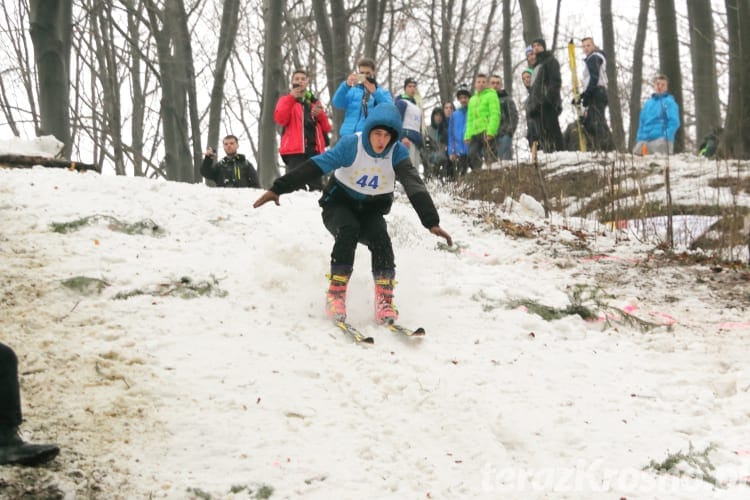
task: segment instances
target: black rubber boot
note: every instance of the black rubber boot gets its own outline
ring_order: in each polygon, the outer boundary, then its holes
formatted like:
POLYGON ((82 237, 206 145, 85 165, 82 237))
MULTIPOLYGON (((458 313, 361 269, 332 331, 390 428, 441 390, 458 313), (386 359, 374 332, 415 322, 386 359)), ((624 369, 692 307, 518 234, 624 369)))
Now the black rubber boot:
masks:
POLYGON ((24 442, 21 438, 16 427, 10 427, 0 426, 0 465, 20 465, 33 466, 45 463, 55 458, 59 452, 59 446, 52 444, 33 444, 24 442))

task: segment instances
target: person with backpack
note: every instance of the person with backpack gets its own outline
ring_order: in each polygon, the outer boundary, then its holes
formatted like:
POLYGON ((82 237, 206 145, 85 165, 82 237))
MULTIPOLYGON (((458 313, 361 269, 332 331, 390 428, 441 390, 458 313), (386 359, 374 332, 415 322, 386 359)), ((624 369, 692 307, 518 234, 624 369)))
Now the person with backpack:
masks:
POLYGON ((585 107, 582 123, 592 143, 590 149, 594 151, 614 151, 614 143, 611 132, 607 123, 605 114, 608 103, 607 87, 606 58, 604 52, 595 45, 591 37, 582 38, 582 48, 585 55, 581 86, 583 90, 579 98, 581 103, 585 107))

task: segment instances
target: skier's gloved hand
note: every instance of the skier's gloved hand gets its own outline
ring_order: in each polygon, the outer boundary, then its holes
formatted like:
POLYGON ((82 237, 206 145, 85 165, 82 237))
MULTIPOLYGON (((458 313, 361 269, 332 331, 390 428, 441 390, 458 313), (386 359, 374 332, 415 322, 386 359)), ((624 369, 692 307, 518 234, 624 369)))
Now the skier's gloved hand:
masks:
POLYGON ((574 97, 571 102, 572 105, 577 106, 581 104, 581 96, 577 97, 579 98, 574 97))

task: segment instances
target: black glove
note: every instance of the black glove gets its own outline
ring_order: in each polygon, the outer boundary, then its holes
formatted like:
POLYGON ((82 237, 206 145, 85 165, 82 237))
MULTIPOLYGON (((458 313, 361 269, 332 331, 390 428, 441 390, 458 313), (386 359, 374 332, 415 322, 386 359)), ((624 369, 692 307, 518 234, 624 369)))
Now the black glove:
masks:
POLYGON ((581 104, 581 96, 577 97, 579 98, 574 97, 571 102, 572 105, 577 106, 581 104))

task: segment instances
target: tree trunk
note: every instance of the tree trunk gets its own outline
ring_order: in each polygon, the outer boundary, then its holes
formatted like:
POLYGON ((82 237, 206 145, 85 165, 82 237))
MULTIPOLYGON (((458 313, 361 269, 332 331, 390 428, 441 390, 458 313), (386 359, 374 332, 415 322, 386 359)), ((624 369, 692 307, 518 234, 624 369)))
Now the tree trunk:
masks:
POLYGON ((365 42, 364 53, 365 56, 376 60, 378 43, 382 30, 384 19, 385 9, 389 0, 367 0, 366 5, 366 18, 364 44, 365 42))
POLYGON ((213 85, 210 97, 207 145, 219 150, 221 115, 224 97, 224 88, 227 63, 233 51, 239 23, 239 0, 226 0, 224 3, 215 68, 213 74, 213 85))
POLYGON ((674 144, 674 152, 678 153, 684 151, 685 139, 685 133, 683 97, 682 85, 681 64, 679 52, 679 41, 677 33, 676 18, 674 0, 655 0, 655 11, 659 44, 659 57, 661 72, 669 78, 669 93, 673 95, 679 109, 680 127, 677 132, 674 144))
POLYGON ((750 108, 750 100, 747 96, 747 90, 750 86, 750 0, 726 0, 730 52, 729 57, 729 71, 730 75, 729 92, 725 130, 722 138, 721 151, 724 156, 736 158, 747 158, 750 154, 750 108))
POLYGON ((606 55, 607 90, 609 105, 610 122, 615 148, 619 151, 625 151, 625 137, 623 125, 623 119, 619 92, 615 44, 613 23, 612 22, 612 0, 600 0, 600 14, 602 26, 603 42, 603 49, 606 55))
POLYGON ((127 26, 130 39, 129 46, 131 61, 131 95, 133 104, 131 128, 132 156, 134 176, 143 176, 144 153, 143 149, 146 100, 141 82, 141 52, 138 47, 139 35, 139 24, 138 19, 142 18, 143 4, 139 2, 138 11, 133 5, 133 1, 127 1, 127 26))
POLYGON ((53 135, 64 144, 62 155, 69 159, 72 145, 71 140, 69 106, 69 95, 70 83, 69 70, 72 22, 72 2, 51 2, 40 0, 30 0, 30 30, 38 75, 41 124, 38 135, 53 135))
POLYGON ((121 103, 116 50, 113 43, 111 10, 101 2, 92 6, 90 18, 91 31, 94 41, 98 66, 97 76, 102 90, 102 139, 103 157, 111 158, 115 166, 115 175, 125 175, 125 168, 121 121, 121 103), (107 147, 107 142, 111 143, 111 151, 107 147))
POLYGON ((503 28, 501 42, 501 46, 503 62, 503 79, 504 87, 509 94, 513 95, 513 61, 511 43, 510 37, 511 33, 511 0, 503 0, 502 4, 503 28))
POLYGON ((693 77, 693 89, 695 108, 696 144, 700 144, 703 138, 721 124, 718 87, 716 73, 716 57, 714 41, 714 32, 712 12, 710 0, 687 0, 687 5, 690 34, 690 47, 693 77))
POLYGON ((537 4, 535 0, 519 0, 519 6, 522 14, 523 24, 523 38, 526 45, 530 44, 532 40, 538 37, 543 37, 539 12, 537 4))
POLYGON ((159 79, 161 86, 161 114, 165 150, 164 167, 167 179, 184 182, 193 182, 193 159, 188 144, 187 100, 188 86, 186 79, 185 61, 179 59, 172 49, 180 46, 179 23, 185 16, 184 10, 178 13, 181 4, 180 0, 167 0, 163 11, 159 10, 152 0, 146 0, 151 32, 156 42, 160 70, 159 79))
MULTIPOLYGON (((328 3, 324 0, 312 0, 313 12, 322 46, 328 84, 329 95, 333 96, 338 86, 348 75, 352 67, 348 62, 350 55, 347 30, 348 22, 345 6, 341 0, 332 0, 328 3), (330 2, 331 12, 329 16, 327 6, 330 2)), ((339 126, 343 119, 343 110, 334 110, 333 117, 333 140, 337 139, 339 126)))
POLYGON ((641 106, 641 100, 643 81, 643 65, 644 49, 648 23, 648 16, 650 5, 650 0, 640 0, 639 14, 634 45, 633 57, 632 80, 632 85, 630 103, 630 120, 628 146, 629 152, 633 148, 636 142, 641 106))
POLYGON ((261 185, 268 187, 279 174, 277 162, 276 129, 273 115, 276 103, 279 97, 278 82, 283 79, 281 41, 281 27, 282 13, 287 3, 283 0, 264 0, 263 15, 265 27, 265 43, 263 55, 263 87, 260 119, 259 124, 259 146, 258 169, 261 185))

